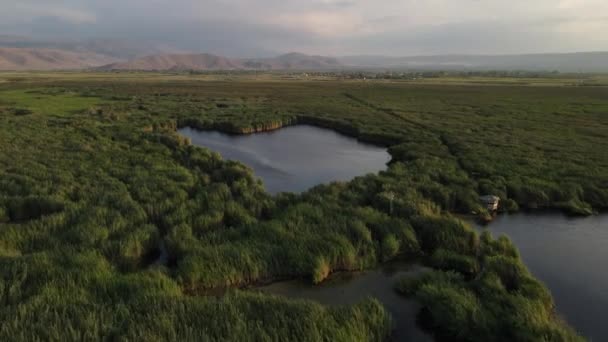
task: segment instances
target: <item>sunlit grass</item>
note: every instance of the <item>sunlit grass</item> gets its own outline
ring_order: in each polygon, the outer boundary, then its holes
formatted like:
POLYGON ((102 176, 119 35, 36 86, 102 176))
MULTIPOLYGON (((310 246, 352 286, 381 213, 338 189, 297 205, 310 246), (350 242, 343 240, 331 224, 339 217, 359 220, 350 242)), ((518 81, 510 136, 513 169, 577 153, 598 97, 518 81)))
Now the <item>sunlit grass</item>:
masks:
POLYGON ((24 90, 8 90, 0 91, 0 105, 5 107, 22 108, 28 109, 38 114, 44 114, 63 115, 72 114, 78 111, 82 111, 101 103, 100 98, 90 97, 84 97, 72 91, 67 91, 53 92, 43 88, 38 89, 37 88, 24 90))

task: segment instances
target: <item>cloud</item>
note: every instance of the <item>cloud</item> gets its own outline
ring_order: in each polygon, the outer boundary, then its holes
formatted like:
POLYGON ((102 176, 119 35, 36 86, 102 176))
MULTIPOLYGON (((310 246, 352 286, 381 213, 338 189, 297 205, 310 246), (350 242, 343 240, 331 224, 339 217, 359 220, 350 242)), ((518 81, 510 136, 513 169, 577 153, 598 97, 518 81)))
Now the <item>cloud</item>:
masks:
POLYGON ((292 30, 299 30, 323 37, 337 37, 356 32, 360 28, 363 23, 363 19, 357 16, 347 13, 316 11, 308 11, 310 12, 292 13, 281 13, 266 20, 267 24, 292 30))
POLYGON ((0 29, 11 32, 41 35, 45 33, 80 38, 101 38, 143 40, 153 40, 191 50, 242 55, 262 54, 295 50, 312 53, 329 54, 397 54, 403 55, 437 53, 509 53, 588 50, 608 50, 608 5, 605 0, 309 0, 41 0, 0 0, 0 29))
POLYGON ((58 4, 46 3, 41 4, 28 1, 16 2, 14 5, 14 14, 24 18, 38 19, 48 17, 55 18, 61 21, 78 24, 85 23, 92 23, 96 22, 96 17, 94 13, 84 10, 68 7, 64 7, 58 4))

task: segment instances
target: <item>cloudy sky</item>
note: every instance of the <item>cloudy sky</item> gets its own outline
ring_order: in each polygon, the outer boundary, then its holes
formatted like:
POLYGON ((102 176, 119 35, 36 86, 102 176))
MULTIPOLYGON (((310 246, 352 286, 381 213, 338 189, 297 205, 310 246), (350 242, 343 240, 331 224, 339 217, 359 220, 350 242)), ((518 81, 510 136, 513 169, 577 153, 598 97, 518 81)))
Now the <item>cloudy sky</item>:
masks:
POLYGON ((467 53, 501 54, 508 53, 591 51, 608 50, 608 0, 144 0, 0 0, 0 33, 25 35, 37 37, 62 37, 66 39, 101 38, 154 41, 189 50, 220 53, 236 56, 246 56, 292 51, 331 55, 367 54, 400 55, 467 53))

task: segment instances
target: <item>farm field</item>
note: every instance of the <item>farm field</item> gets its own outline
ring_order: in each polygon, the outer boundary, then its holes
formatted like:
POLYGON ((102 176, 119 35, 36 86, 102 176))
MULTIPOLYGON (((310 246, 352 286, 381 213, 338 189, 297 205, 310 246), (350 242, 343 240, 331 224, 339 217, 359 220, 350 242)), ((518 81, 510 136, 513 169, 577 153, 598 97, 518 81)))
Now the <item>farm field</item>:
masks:
POLYGON ((269 74, 47 73, 0 73, 0 340, 72 340, 95 339, 170 340, 386 340, 395 324, 386 309, 373 297, 354 305, 336 307, 253 292, 248 287, 277 280, 302 278, 315 285, 335 272, 369 269, 393 259, 416 261, 434 269, 415 279, 402 279, 396 290, 421 304, 420 323, 438 339, 448 337, 470 341, 582 340, 555 312, 551 293, 527 269, 510 239, 479 233, 457 217, 461 214, 492 217, 478 200, 480 195, 494 194, 501 198, 500 212, 559 210, 569 215, 586 216, 608 209, 608 88, 603 75, 546 78, 452 77, 412 80, 359 80, 330 75, 269 74), (344 182, 322 184, 301 194, 269 194, 246 165, 222 159, 218 153, 194 146, 176 131, 183 126, 236 134, 262 132, 298 123, 329 128, 362 141, 387 147, 392 159, 386 170, 344 182), (168 261, 157 262, 163 253, 168 261))

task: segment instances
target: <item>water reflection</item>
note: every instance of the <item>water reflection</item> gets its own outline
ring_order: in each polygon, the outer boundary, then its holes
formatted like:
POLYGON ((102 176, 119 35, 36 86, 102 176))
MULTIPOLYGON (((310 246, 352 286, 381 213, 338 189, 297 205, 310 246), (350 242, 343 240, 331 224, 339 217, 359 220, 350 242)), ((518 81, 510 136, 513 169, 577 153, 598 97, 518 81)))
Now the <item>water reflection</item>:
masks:
POLYGON ((280 282, 257 288, 258 290, 292 298, 313 300, 326 305, 350 305, 355 304, 368 297, 377 298, 388 310, 392 315, 394 327, 392 338, 396 341, 432 341, 431 337, 418 328, 416 324, 416 316, 419 310, 419 305, 412 299, 405 298, 397 294, 394 290, 394 283, 402 276, 418 276, 427 269, 417 265, 398 262, 387 264, 378 269, 353 273, 340 273, 331 277, 320 285, 313 286, 306 282, 299 280, 280 282))
POLYGON ((224 159, 237 160, 252 168, 257 176, 262 179, 268 192, 274 194, 278 192, 301 192, 319 184, 335 181, 346 181, 358 176, 379 171, 385 169, 390 157, 385 148, 362 143, 354 139, 330 130, 307 125, 297 125, 270 132, 247 135, 230 135, 212 131, 199 131, 189 128, 179 129, 181 134, 190 138, 193 144, 206 147, 221 154, 224 159))
POLYGON ((571 218, 558 214, 546 214, 536 215, 519 214, 515 215, 500 215, 487 227, 494 235, 505 234, 511 238, 519 250, 524 261, 531 271, 550 288, 555 300, 558 311, 568 322, 587 338, 598 341, 608 340, 608 326, 605 322, 604 314, 608 304, 608 274, 605 270, 608 263, 608 216, 604 215, 582 218, 571 218))

